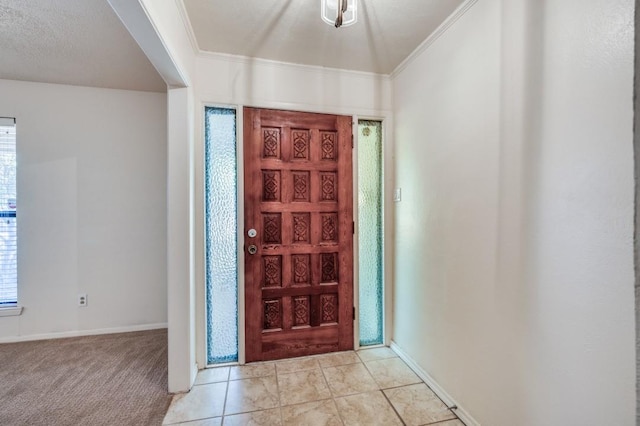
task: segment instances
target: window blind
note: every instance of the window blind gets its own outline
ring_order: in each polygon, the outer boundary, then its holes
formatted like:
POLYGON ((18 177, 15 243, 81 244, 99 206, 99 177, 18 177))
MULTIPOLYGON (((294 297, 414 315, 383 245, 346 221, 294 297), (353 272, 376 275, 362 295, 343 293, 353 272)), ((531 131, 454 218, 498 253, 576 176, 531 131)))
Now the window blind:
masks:
POLYGON ((17 217, 16 212, 17 208, 16 201, 16 130, 15 119, 0 118, 0 306, 17 304, 17 228, 16 223, 17 217))

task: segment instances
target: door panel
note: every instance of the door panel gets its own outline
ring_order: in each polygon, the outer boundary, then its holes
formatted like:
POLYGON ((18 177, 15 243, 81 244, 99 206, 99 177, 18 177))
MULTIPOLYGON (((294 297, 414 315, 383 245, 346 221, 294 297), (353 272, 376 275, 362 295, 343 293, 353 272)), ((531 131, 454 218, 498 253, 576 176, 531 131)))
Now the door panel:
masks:
POLYGON ((353 264, 352 117, 344 116, 244 108, 245 248, 246 361, 277 359, 335 351, 353 349, 353 264), (252 228, 257 232, 254 238, 247 234, 252 228), (256 253, 250 255, 250 245, 255 245, 256 253))

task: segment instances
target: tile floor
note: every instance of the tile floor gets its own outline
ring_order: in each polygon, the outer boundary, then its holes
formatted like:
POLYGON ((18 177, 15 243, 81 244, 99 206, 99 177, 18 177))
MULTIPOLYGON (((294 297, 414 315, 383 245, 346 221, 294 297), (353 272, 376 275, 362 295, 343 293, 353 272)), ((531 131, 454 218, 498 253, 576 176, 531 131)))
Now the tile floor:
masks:
POLYGON ((318 425, 410 425, 465 426, 409 367, 387 347, 370 349, 337 353, 272 362, 255 363, 243 366, 221 367, 200 371, 191 393, 175 395, 164 420, 163 425, 215 426, 222 425, 318 425))

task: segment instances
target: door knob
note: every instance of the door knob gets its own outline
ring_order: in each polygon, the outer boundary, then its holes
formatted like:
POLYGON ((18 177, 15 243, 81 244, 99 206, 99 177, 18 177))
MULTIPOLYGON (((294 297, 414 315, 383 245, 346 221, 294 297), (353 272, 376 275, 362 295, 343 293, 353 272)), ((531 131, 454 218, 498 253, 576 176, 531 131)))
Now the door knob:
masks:
POLYGON ((253 245, 253 244, 248 247, 248 252, 250 255, 254 255, 257 251, 257 249, 256 245, 253 245))

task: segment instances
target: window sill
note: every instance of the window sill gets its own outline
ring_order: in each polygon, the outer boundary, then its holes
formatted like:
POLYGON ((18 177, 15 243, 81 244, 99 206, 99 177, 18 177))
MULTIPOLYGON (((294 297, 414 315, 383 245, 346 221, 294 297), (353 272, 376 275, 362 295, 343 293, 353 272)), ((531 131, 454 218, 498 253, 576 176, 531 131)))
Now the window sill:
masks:
POLYGON ((0 307, 0 317, 13 316, 17 316, 21 315, 23 308, 22 306, 13 306, 9 307, 0 307))

